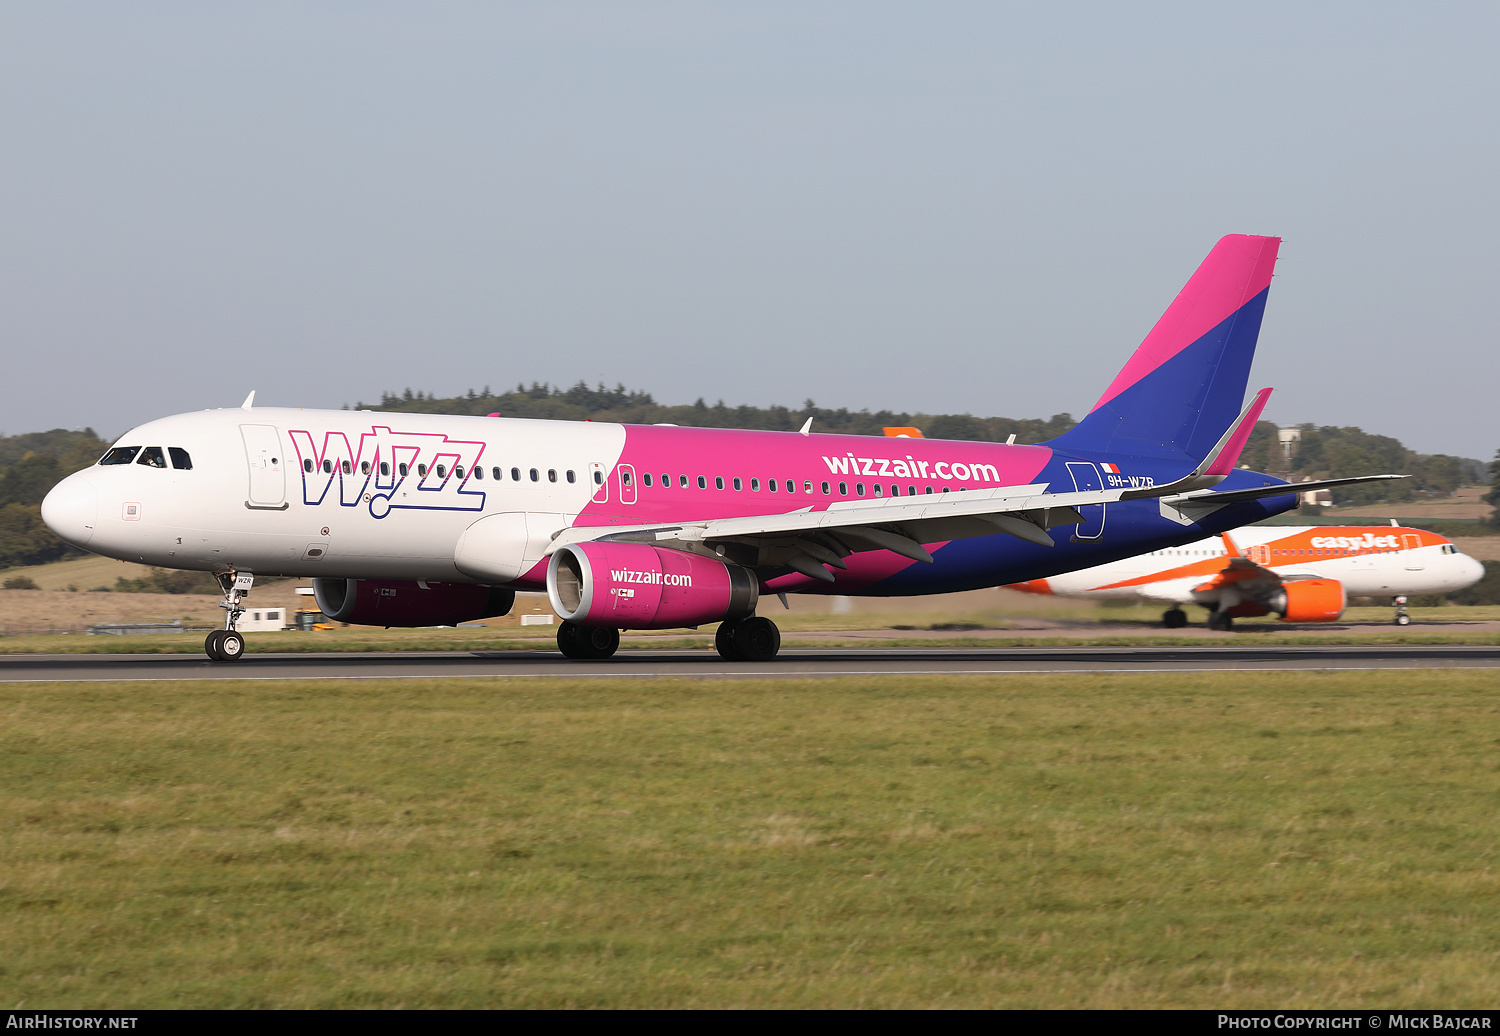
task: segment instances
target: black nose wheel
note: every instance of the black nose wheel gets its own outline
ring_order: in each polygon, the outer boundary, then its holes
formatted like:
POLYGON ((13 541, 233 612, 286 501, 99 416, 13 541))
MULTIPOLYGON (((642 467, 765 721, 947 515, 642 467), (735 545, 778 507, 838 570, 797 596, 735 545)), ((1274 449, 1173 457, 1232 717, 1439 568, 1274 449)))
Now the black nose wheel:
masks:
POLYGON ((1188 623, 1187 615, 1181 608, 1172 608, 1163 613, 1162 620, 1164 628, 1184 628, 1188 623))
POLYGON ((205 640, 205 653, 211 660, 225 662, 237 661, 243 657, 245 649, 244 637, 239 633, 231 630, 215 630, 209 634, 205 640))

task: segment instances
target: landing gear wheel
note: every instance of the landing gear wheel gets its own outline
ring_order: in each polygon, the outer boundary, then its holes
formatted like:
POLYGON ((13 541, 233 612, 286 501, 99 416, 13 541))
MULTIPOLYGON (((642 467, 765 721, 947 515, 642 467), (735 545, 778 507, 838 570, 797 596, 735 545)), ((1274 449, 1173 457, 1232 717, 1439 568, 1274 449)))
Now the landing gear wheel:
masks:
POLYGON ((610 657, 617 651, 620 640, 619 629, 606 627, 579 627, 578 643, 582 646, 584 659, 602 659, 610 657))
POLYGON ((556 639, 558 648, 564 656, 573 659, 580 659, 584 657, 580 634, 582 628, 569 621, 563 621, 558 628, 556 639))
POLYGON ((1400 626, 1406 626, 1410 624, 1411 620, 1410 616, 1403 612, 1404 613, 1397 614, 1394 619, 1394 624, 1400 626))
POLYGON ((601 659, 611 657, 618 648, 620 637, 619 630, 607 627, 586 627, 565 620, 558 629, 557 638, 558 649, 567 657, 574 659, 601 659))
POLYGON ((207 635, 204 644, 204 649, 205 653, 210 660, 217 661, 222 661, 219 651, 219 640, 226 631, 222 630, 214 630, 207 635))
POLYGON ((734 640, 734 623, 726 621, 720 625, 715 636, 715 649, 725 661, 742 661, 735 647, 734 640))
POLYGON ((740 660, 751 662, 764 662, 772 660, 778 653, 781 641, 779 630, 771 620, 759 616, 747 618, 736 625, 732 632, 733 645, 740 660))
POLYGON ((1229 632, 1232 628, 1232 618, 1229 614, 1217 610, 1209 614, 1207 625, 1212 630, 1223 632, 1229 632))
POLYGON ((1163 627, 1171 629, 1176 629, 1185 627, 1188 623, 1187 615, 1181 608, 1173 608, 1163 613, 1162 617, 1163 627))
POLYGON ((225 662, 232 662, 240 660, 243 656, 245 649, 244 637, 236 631, 222 631, 218 641, 218 659, 225 662))

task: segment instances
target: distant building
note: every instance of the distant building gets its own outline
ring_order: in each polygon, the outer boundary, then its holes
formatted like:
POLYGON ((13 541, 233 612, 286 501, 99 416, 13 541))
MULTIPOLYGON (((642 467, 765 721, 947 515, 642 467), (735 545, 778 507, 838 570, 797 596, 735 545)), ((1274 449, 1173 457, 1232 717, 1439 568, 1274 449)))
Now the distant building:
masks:
POLYGON ((1301 428, 1278 428, 1278 440, 1280 448, 1280 456, 1282 469, 1289 472, 1300 446, 1301 434, 1301 428))

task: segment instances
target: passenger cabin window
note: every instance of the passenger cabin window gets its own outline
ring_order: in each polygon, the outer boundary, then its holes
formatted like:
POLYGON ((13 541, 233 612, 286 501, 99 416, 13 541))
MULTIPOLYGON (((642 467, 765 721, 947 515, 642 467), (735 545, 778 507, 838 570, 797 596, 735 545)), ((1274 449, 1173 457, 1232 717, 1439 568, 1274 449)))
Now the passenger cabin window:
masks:
POLYGON ((680 488, 689 488, 689 476, 685 475, 680 475, 680 488))
POLYGON ((407 476, 409 472, 409 468, 407 462, 402 462, 398 464, 398 469, 399 475, 403 477, 407 476))
MULTIPOLYGON (((840 495, 844 496, 848 495, 847 483, 841 482, 838 485, 840 495)), ((824 492, 827 492, 826 488, 824 492)))
POLYGON ((532 482, 539 482, 539 469, 531 468, 529 471, 529 477, 532 482))
POLYGON ((382 476, 390 476, 390 467, 389 462, 382 461, 379 466, 379 471, 382 476))
POLYGON ((733 488, 737 491, 741 491, 743 487, 742 485, 742 481, 740 477, 735 477, 733 480, 733 488))
MULTIPOLYGON (((557 471, 554 469, 549 469, 547 474, 549 482, 556 483, 557 481, 557 471)), ((628 484, 628 477, 627 482, 628 484)))
POLYGON ((484 478, 484 469, 477 465, 472 471, 472 477, 476 480, 482 481, 484 478))
POLYGON ((515 467, 511 468, 511 477, 513 481, 521 481, 521 476, 520 469, 515 467))
POLYGON ((823 481, 821 484, 821 488, 823 495, 830 495, 830 483, 827 481, 823 481))
POLYGON ((332 463, 331 459, 325 459, 322 464, 322 469, 324 473, 332 473, 332 463))
POLYGON ((667 474, 661 474, 661 486, 664 488, 671 488, 671 477, 667 474))
POLYGON ((715 476, 715 483, 716 487, 719 491, 724 489, 724 480, 722 476, 715 476))
POLYGON ((697 477, 697 484, 699 489, 706 489, 707 484, 706 477, 701 475, 697 477))
POLYGON ((642 474, 643 485, 647 487, 652 487, 652 474, 648 472, 642 474))
POLYGON ((167 463, 163 451, 160 447, 154 446, 143 448, 136 463, 142 465, 158 468, 167 468, 167 463))
POLYGON ((603 476, 601 471, 596 468, 593 472, 593 480, 596 485, 603 485, 603 476))
POLYGON ((417 465, 417 470, 419 478, 425 478, 427 473, 427 466, 424 462, 417 465))
POLYGON ((366 461, 362 461, 360 466, 361 474, 364 475, 369 475, 371 468, 370 462, 366 461))
POLYGON ((566 471, 566 481, 570 484, 574 484, 576 481, 576 475, 574 470, 570 469, 566 471))
POLYGON ((751 478, 750 483, 751 492, 759 492, 760 487, 758 478, 751 478))
POLYGON ((140 447, 134 446, 119 446, 111 448, 98 462, 102 466, 128 464, 133 461, 140 447))
POLYGON ((168 452, 171 459, 173 468, 179 470, 192 470, 192 465, 191 459, 187 451, 181 448, 173 447, 169 447, 168 452))
POLYGON ((623 471, 621 474, 621 481, 623 486, 630 486, 632 483, 632 477, 630 471, 623 471))
POLYGON ((464 469, 460 464, 454 468, 454 473, 455 477, 461 480, 465 478, 464 469))
POLYGON ((305 458, 303 461, 303 468, 305 472, 311 473, 314 469, 314 461, 310 458, 305 458))
POLYGON ((768 490, 771 492, 778 492, 777 479, 769 479, 767 483, 768 490))
POLYGON ((503 473, 501 468, 495 465, 491 470, 491 475, 495 481, 503 481, 503 473))
POLYGON ((352 474, 351 462, 345 459, 341 464, 342 473, 346 475, 352 474))
POLYGON ((436 476, 440 479, 444 479, 446 476, 446 467, 442 464, 438 464, 436 467, 436 476))

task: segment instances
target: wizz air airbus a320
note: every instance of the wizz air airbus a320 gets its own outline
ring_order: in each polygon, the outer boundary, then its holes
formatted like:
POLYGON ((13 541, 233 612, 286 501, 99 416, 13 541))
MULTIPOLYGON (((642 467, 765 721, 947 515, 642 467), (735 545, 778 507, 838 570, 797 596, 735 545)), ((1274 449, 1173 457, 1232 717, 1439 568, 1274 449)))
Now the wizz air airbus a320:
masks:
MULTIPOLYGON (((603 658, 616 651, 620 630, 718 625, 716 648, 728 660, 769 661, 779 650, 779 630, 754 610, 763 594, 925 595, 1023 582, 1190 542, 1288 510, 1297 500, 1286 482, 1234 466, 1271 390, 1265 388, 1241 409, 1279 244, 1278 238, 1235 235, 1220 241, 1078 426, 1043 445, 689 428, 390 413, 240 407, 167 417, 130 430, 96 465, 62 480, 41 505, 44 520, 63 540, 101 555, 158 566, 214 572, 225 590, 226 626, 206 638, 208 656, 230 662, 245 652, 236 623, 256 574, 313 576, 318 606, 334 620, 387 627, 453 624, 507 613, 517 590, 545 590, 560 619, 558 647, 569 658, 603 658)), ((1295 492, 1389 476, 1298 484, 1295 492)))

